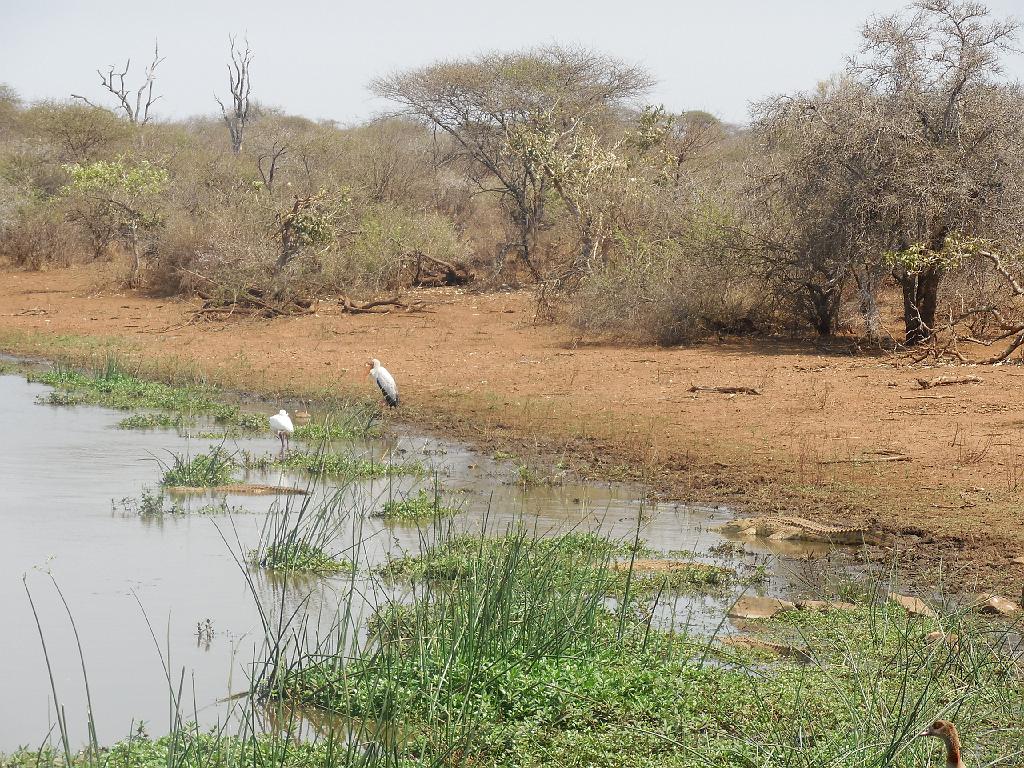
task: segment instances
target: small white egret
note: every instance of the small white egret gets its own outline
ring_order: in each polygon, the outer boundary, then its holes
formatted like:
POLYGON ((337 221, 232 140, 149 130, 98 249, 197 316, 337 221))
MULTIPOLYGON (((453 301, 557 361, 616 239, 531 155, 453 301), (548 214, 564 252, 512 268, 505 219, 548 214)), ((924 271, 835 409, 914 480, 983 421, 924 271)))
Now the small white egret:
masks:
POLYGON ((289 439, 294 430, 293 423, 286 410, 282 409, 276 414, 270 417, 268 421, 271 429, 280 438, 283 453, 287 450, 289 439))
POLYGON ((399 397, 396 383, 393 377, 388 370, 381 366, 379 360, 375 359, 371 359, 365 364, 369 370, 369 375, 374 381, 382 392, 385 402, 391 407, 397 407, 399 404, 399 397))

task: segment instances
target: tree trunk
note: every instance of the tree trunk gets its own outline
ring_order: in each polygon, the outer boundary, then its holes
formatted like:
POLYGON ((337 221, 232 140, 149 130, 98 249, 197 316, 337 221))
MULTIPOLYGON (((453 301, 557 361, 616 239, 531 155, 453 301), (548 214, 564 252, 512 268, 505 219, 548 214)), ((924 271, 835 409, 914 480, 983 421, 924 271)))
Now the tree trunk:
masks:
POLYGON ((937 265, 931 265, 918 272, 905 274, 899 277, 903 295, 905 331, 905 342, 907 346, 914 346, 927 340, 931 337, 934 327, 938 289, 944 274, 944 269, 937 265))
POLYGON ((834 334, 839 307, 838 298, 841 294, 841 290, 834 286, 823 287, 812 283, 806 283, 808 301, 806 306, 808 318, 819 335, 827 338, 834 334))
POLYGON ((129 235, 128 239, 132 258, 132 265, 130 281, 132 287, 138 287, 141 270, 141 258, 139 248, 138 239, 136 234, 133 230, 129 235))
POLYGON ((855 270, 854 275, 858 289, 858 299, 866 337, 873 342, 878 342, 881 338, 882 325, 878 305, 878 295, 882 274, 877 270, 867 267, 862 271, 855 270))
POLYGON ((516 198, 516 207, 511 213, 515 225, 518 230, 519 237, 518 250, 522 260, 529 270, 534 280, 541 281, 541 276, 532 259, 532 246, 536 238, 536 223, 523 199, 516 198))

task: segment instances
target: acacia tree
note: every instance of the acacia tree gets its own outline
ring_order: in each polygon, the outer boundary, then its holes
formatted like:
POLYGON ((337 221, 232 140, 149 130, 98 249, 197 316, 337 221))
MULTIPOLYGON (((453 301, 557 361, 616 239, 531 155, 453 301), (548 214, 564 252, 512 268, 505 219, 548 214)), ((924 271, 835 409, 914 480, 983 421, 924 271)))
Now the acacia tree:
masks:
POLYGON ((135 284, 139 277, 142 265, 141 236, 158 228, 164 221, 158 207, 161 194, 166 188, 170 176, 166 170, 145 160, 135 163, 123 158, 113 161, 98 161, 84 165, 76 164, 64 167, 72 179, 62 192, 68 200, 70 218, 85 227, 94 241, 98 254, 106 244, 118 236, 127 247, 132 257, 130 283, 135 284), (96 242, 96 238, 106 238, 102 243, 96 242))
MULTIPOLYGON (((165 59, 159 55, 158 43, 155 43, 153 59, 145 69, 143 84, 133 91, 125 82, 131 65, 131 59, 127 60, 123 70, 116 71, 114 65, 109 65, 106 74, 101 70, 96 70, 100 78, 100 84, 118 100, 118 109, 124 112, 126 118, 134 125, 144 126, 151 120, 150 109, 154 103, 163 97, 152 95, 156 76, 156 69, 165 59)), ((95 106, 87 97, 76 94, 71 94, 73 98, 81 101, 91 106, 95 106)))
POLYGON ((591 130, 573 127, 568 134, 558 128, 555 120, 544 113, 528 124, 515 128, 509 138, 510 147, 541 173, 561 200, 577 230, 579 245, 576 255, 558 277, 559 282, 591 272, 597 265, 599 252, 610 230, 612 217, 629 192, 628 167, 623 149, 624 138, 607 145, 591 130))
POLYGON ((231 110, 227 109, 221 99, 215 95, 215 99, 220 107, 223 120, 228 130, 232 149, 236 155, 240 152, 243 141, 245 129, 250 119, 250 99, 251 89, 250 68, 253 54, 246 39, 244 50, 236 47, 236 38, 233 36, 229 37, 231 62, 227 65, 229 76, 229 87, 232 103, 231 110))
POLYGON ((524 152, 516 134, 523 126, 543 120, 564 143, 608 119, 615 109, 648 90, 652 82, 645 70, 588 50, 551 46, 518 52, 485 54, 472 59, 443 62, 420 69, 394 74, 374 81, 372 87, 377 94, 403 106, 405 113, 422 120, 451 138, 447 163, 462 163, 470 178, 482 191, 499 194, 516 232, 514 247, 535 278, 541 277, 533 256, 538 232, 545 220, 545 204, 550 183, 532 153, 524 152))
POLYGON ((862 187, 858 176, 851 179, 841 160, 871 138, 865 129, 870 121, 851 121, 850 116, 874 109, 875 102, 858 83, 842 78, 821 85, 816 93, 770 100, 756 106, 754 128, 765 152, 751 161, 752 174, 747 196, 751 224, 746 233, 750 246, 760 257, 767 279, 781 299, 822 336, 834 334, 844 293, 854 274, 877 275, 881 258, 878 244, 872 242, 857 203, 871 191, 862 187))
POLYGON ((887 17, 869 22, 863 30, 864 42, 860 57, 851 63, 851 71, 880 101, 882 121, 877 132, 885 150, 875 171, 881 192, 891 196, 884 209, 891 219, 889 236, 903 253, 915 246, 927 257, 907 262, 896 259, 893 273, 903 290, 906 343, 911 346, 929 337, 934 326, 939 287, 946 270, 943 254, 948 237, 984 235, 988 222, 1018 203, 1004 194, 1017 185, 1007 183, 1022 149, 1021 116, 1014 86, 999 83, 1001 55, 1011 48, 1018 25, 1012 20, 994 20, 984 4, 951 0, 920 0, 908 17, 887 17))
POLYGON ((905 344, 914 346, 929 337, 934 326, 940 286, 949 266, 943 255, 948 237, 986 236, 1008 216, 1020 221, 1019 176, 1023 133, 1019 86, 1001 80, 1000 57, 1011 45, 1017 28, 1013 21, 995 20, 980 3, 954 0, 917 0, 905 14, 872 19, 862 30, 864 44, 839 81, 814 93, 777 98, 758 106, 756 127, 775 163, 757 179, 769 201, 781 191, 792 209, 788 238, 775 237, 765 254, 787 253, 789 262, 808 272, 826 262, 825 279, 831 284, 867 265, 878 265, 880 254, 913 253, 913 258, 889 258, 889 264, 904 296, 905 344))

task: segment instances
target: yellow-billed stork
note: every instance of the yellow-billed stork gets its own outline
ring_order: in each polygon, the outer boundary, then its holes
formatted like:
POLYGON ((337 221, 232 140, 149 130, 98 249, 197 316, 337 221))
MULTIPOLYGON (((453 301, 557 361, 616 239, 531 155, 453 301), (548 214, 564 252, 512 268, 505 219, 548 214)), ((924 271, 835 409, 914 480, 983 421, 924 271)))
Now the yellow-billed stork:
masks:
POLYGON ((381 366, 380 361, 376 359, 371 359, 365 364, 369 371, 369 375, 374 381, 379 388, 388 406, 396 408, 399 404, 399 397, 396 383, 392 375, 388 370, 381 366))

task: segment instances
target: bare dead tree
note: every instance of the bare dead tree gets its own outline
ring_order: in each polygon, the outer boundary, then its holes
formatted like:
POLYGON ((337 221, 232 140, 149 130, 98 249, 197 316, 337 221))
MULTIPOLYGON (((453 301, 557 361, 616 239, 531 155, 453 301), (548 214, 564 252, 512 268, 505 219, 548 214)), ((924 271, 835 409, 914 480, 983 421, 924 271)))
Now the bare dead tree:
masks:
MULTIPOLYGON (((165 59, 159 55, 158 42, 155 42, 153 59, 146 69, 144 83, 133 91, 125 82, 130 69, 131 59, 127 60, 124 69, 118 72, 113 65, 109 65, 107 72, 97 69, 101 85, 119 101, 119 109, 123 111, 130 122, 135 125, 146 125, 151 119, 150 110, 153 104, 163 96, 153 96, 156 69, 165 59)), ((97 106, 84 96, 72 93, 72 97, 92 106, 97 106)))
POLYGON ((219 97, 215 95, 216 100, 221 109, 223 119, 229 131, 233 153, 239 153, 242 145, 244 131, 250 117, 250 95, 251 91, 250 68, 253 54, 246 39, 244 51, 236 47, 236 37, 230 36, 231 63, 227 65, 229 76, 229 87, 232 99, 232 105, 230 112, 219 97))
POLYGON ((275 177, 279 161, 288 153, 288 145, 283 143, 274 142, 271 148, 265 152, 260 153, 257 157, 257 166, 264 185, 268 192, 273 193, 273 188, 275 177))

